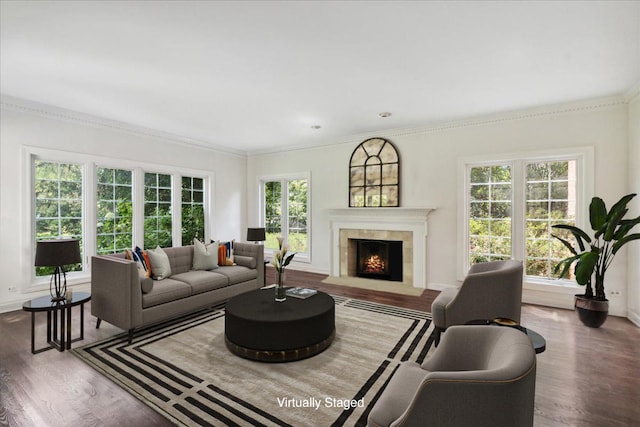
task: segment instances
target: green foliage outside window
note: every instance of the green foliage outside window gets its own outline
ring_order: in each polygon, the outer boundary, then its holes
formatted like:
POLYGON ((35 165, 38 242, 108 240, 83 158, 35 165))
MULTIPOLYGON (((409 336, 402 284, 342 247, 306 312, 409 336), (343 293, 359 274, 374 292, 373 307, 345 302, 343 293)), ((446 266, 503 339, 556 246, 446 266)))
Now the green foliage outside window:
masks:
POLYGON ((182 192, 182 244, 187 245, 191 244, 194 238, 204 242, 204 181, 202 178, 182 177, 181 194, 182 192))
POLYGON ((288 231, 287 240, 291 251, 304 253, 308 251, 307 226, 307 203, 308 185, 307 180, 293 180, 288 182, 288 231))
MULTIPOLYGON (((558 224, 575 225, 576 193, 576 160, 564 161, 536 162, 524 163, 525 192, 524 197, 524 217, 525 267, 526 275, 544 278, 551 278, 556 263, 570 254, 559 240, 553 239, 551 235, 552 226, 558 224)), ((509 165, 473 166, 470 171, 469 194, 469 264, 512 258, 512 171, 509 165)), ((555 230, 566 238, 570 233, 565 230, 555 230)))
POLYGON ((145 173, 144 200, 145 200, 144 211, 144 244, 145 248, 166 247, 172 247, 172 221, 171 198, 172 193, 171 184, 171 175, 152 173, 145 173))
MULTIPOLYGON (((82 165, 34 160, 34 171, 35 226, 35 241, 63 238, 72 238, 79 239, 81 251, 83 250, 83 242, 82 215, 83 209, 82 186, 83 180, 82 165)), ((45 276, 53 273, 54 267, 35 267, 36 276, 45 276)), ((82 271, 83 267, 81 263, 65 266, 65 271, 82 271)))
POLYGON ((264 184, 265 192, 265 224, 266 236, 265 247, 269 249, 278 249, 278 243, 276 238, 282 234, 282 202, 281 181, 271 181, 264 184))
POLYGON ((96 202, 96 246, 98 254, 118 253, 132 247, 133 223, 132 178, 132 172, 128 170, 101 168, 97 169, 96 202))
MULTIPOLYGON (((525 207, 526 253, 526 275, 548 278, 553 277, 553 267, 561 260, 570 255, 569 251, 559 240, 552 238, 552 226, 559 224, 575 225, 575 208, 576 204, 575 193, 575 161, 541 162, 526 163, 526 203, 525 207)), ((564 238, 568 238, 570 234, 567 230, 557 230, 556 234, 564 238)), ((570 279, 574 276, 572 268, 569 272, 570 279)))
POLYGON ((470 264, 507 259, 511 258, 511 167, 507 165, 472 167, 470 173, 469 237, 469 256, 470 264))
POLYGON ((292 252, 308 252, 308 182, 305 178, 300 180, 270 181, 264 183, 265 203, 265 227, 266 233, 265 248, 278 250, 277 237, 286 235, 286 240, 292 252), (287 197, 283 201, 283 184, 286 191, 287 197), (283 218, 283 208, 286 208, 287 218, 283 218))

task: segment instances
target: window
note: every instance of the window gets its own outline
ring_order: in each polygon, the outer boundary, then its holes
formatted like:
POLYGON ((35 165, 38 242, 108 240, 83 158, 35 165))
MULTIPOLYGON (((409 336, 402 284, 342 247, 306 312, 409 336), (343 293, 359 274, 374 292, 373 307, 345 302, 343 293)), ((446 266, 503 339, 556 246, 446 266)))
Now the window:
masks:
POLYGON ((144 173, 144 248, 167 247, 172 247, 172 176, 167 174, 153 173, 144 173))
MULTIPOLYGON (((83 248, 83 196, 82 192, 83 182, 82 166, 78 164, 35 160, 33 164, 34 174, 34 193, 35 205, 34 209, 35 225, 35 241, 63 238, 74 238, 80 240, 81 252, 83 248)), ((35 267, 35 276, 47 276, 53 273, 54 267, 35 267)), ((82 271, 84 266, 80 263, 72 266, 65 266, 65 271, 82 271)))
POLYGON ((496 165, 492 166, 484 166, 472 167, 470 171, 469 238, 469 258, 470 264, 489 261, 502 260, 511 258, 511 221, 512 199, 511 169, 510 165, 496 165))
POLYGON ((349 207, 392 207, 399 206, 399 157, 396 149, 390 141, 382 138, 372 138, 361 143, 353 152, 350 160, 349 207))
POLYGON ((194 238, 204 242, 205 219, 204 216, 204 180, 201 178, 196 178, 183 176, 181 189, 182 197, 182 244, 187 245, 192 243, 194 238))
POLYGON ((310 245, 309 232, 309 181, 307 177, 293 176, 289 178, 265 179, 261 181, 263 213, 262 218, 266 233, 265 249, 278 249, 277 237, 282 235, 292 251, 299 252, 295 260, 308 259, 310 245))
POLYGON ((547 284, 552 278, 557 284, 573 283, 556 280, 553 270, 558 261, 570 255, 569 251, 552 234, 566 238, 570 237, 566 231, 553 229, 552 225, 565 224, 583 226, 580 212, 588 209, 586 204, 593 190, 593 175, 586 172, 593 170, 593 152, 589 147, 569 152, 557 149, 557 155, 505 156, 509 159, 501 162, 462 160, 465 170, 463 241, 462 270, 465 274, 470 265, 481 262, 513 258, 523 260, 527 279, 547 284))
POLYGON ((121 253, 127 248, 133 248, 133 198, 132 171, 120 169, 98 168, 96 172, 97 181, 96 186, 96 248, 97 254, 121 253))
POLYGON ((210 238, 209 214, 213 176, 204 171, 183 169, 124 160, 50 150, 42 148, 24 147, 25 189, 31 196, 24 199, 24 210, 32 214, 32 221, 27 221, 23 233, 25 240, 34 242, 29 253, 25 254, 23 275, 25 283, 29 283, 23 291, 37 290, 46 285, 53 269, 46 267, 32 267, 37 240, 63 238, 79 238, 84 262, 65 267, 69 284, 86 282, 90 256, 123 252, 127 248, 138 246, 145 248, 166 247, 190 244, 194 236, 204 241, 210 238))
POLYGON ((549 162, 532 162, 526 163, 526 224, 525 228, 526 240, 526 274, 531 276, 544 277, 552 277, 553 269, 557 262, 571 255, 559 240, 552 237, 552 233, 559 235, 566 239, 568 237, 566 231, 552 229, 552 225, 561 224, 576 225, 576 160, 549 162))
POLYGON ((282 235, 282 193, 281 188, 282 186, 280 181, 264 182, 264 191, 265 197, 264 204, 265 208, 264 219, 265 229, 266 235, 265 248, 278 250, 278 246, 277 237, 282 235))

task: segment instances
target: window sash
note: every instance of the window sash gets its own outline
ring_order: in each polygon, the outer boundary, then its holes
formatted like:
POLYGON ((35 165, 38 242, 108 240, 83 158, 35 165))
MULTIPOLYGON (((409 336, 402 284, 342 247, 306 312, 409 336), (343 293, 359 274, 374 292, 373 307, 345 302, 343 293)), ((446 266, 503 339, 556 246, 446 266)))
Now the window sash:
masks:
MULTIPOLYGON (((74 238, 80 241, 81 253, 84 247, 84 222, 83 181, 84 175, 82 165, 78 163, 39 159, 33 159, 31 166, 34 178, 32 189, 34 203, 33 204, 32 216, 34 223, 33 240, 35 253, 35 241, 63 238, 74 238)), ((54 267, 34 267, 34 276, 49 276, 54 272, 54 267)), ((80 263, 69 266, 64 266, 65 271, 85 271, 84 263, 80 263)))
POLYGON ((290 246, 291 250, 297 252, 294 261, 301 261, 310 262, 311 237, 309 232, 310 228, 310 180, 308 175, 295 175, 259 178, 260 186, 261 223, 265 228, 266 232, 265 251, 268 255, 278 249, 277 236, 283 236, 285 242, 290 246), (306 205, 300 203, 292 198, 296 183, 303 186, 306 191, 306 205), (276 191, 276 196, 271 201, 267 201, 268 191, 276 191), (302 211, 303 215, 295 214, 302 211))
POLYGON ((96 251, 98 255, 123 252, 127 248, 133 247, 134 218, 133 211, 133 171, 126 169, 118 169, 98 167, 96 175, 96 251))
MULTIPOLYGON (((470 212, 470 172, 472 167, 487 166, 494 166, 500 164, 509 164, 512 168, 512 225, 511 258, 526 260, 527 253, 526 222, 527 179, 525 175, 527 163, 546 162, 558 162, 573 161, 575 170, 575 192, 572 196, 575 204, 575 224, 579 227, 584 227, 588 210, 588 202, 592 197, 594 186, 593 172, 594 168, 593 147, 578 147, 573 149, 562 149, 550 150, 544 153, 536 152, 507 154, 501 155, 499 160, 488 156, 477 156, 473 158, 464 158, 459 160, 460 175, 465 177, 459 181, 460 206, 459 215, 460 230, 459 237, 459 280, 465 277, 470 265, 470 252, 468 247, 470 236, 469 224, 470 212)), ((575 287, 574 280, 559 279, 551 274, 550 278, 529 275, 525 274, 525 285, 534 287, 538 284, 575 287)))

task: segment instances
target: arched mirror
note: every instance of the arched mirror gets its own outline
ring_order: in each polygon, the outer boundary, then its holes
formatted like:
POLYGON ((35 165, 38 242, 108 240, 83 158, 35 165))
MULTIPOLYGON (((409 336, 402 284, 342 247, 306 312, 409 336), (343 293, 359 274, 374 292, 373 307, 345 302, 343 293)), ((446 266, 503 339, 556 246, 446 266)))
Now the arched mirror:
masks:
POLYGON ((353 152, 350 161, 349 207, 399 207, 399 157, 395 146, 389 141, 383 138, 372 138, 360 143, 353 152))

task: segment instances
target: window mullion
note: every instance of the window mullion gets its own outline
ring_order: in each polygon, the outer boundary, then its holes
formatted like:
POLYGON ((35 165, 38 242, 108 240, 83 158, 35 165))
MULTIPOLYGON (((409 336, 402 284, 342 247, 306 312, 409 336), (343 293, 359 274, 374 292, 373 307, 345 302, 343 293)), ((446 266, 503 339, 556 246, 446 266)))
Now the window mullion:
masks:
POLYGON ((82 211, 83 219, 82 221, 84 230, 83 249, 83 261, 85 268, 90 268, 89 259, 89 254, 95 254, 97 246, 96 241, 97 237, 96 226, 96 165, 92 162, 86 162, 83 168, 83 200, 84 208, 82 211))
POLYGON ((288 240, 289 232, 289 180, 282 180, 281 183, 281 232, 285 242, 289 244, 288 240))
POLYGON ((133 171, 133 219, 133 247, 137 246, 144 247, 144 211, 145 207, 144 192, 144 172, 142 168, 135 168, 133 171))
POLYGON ((525 170, 523 161, 511 161, 512 172, 512 258, 520 260, 524 260, 526 239, 525 215, 526 181, 524 177, 525 170))
POLYGON ((171 174, 171 204, 172 226, 172 247, 192 244, 192 242, 182 242, 182 187, 181 189, 182 178, 181 174, 175 173, 177 174, 171 174))

